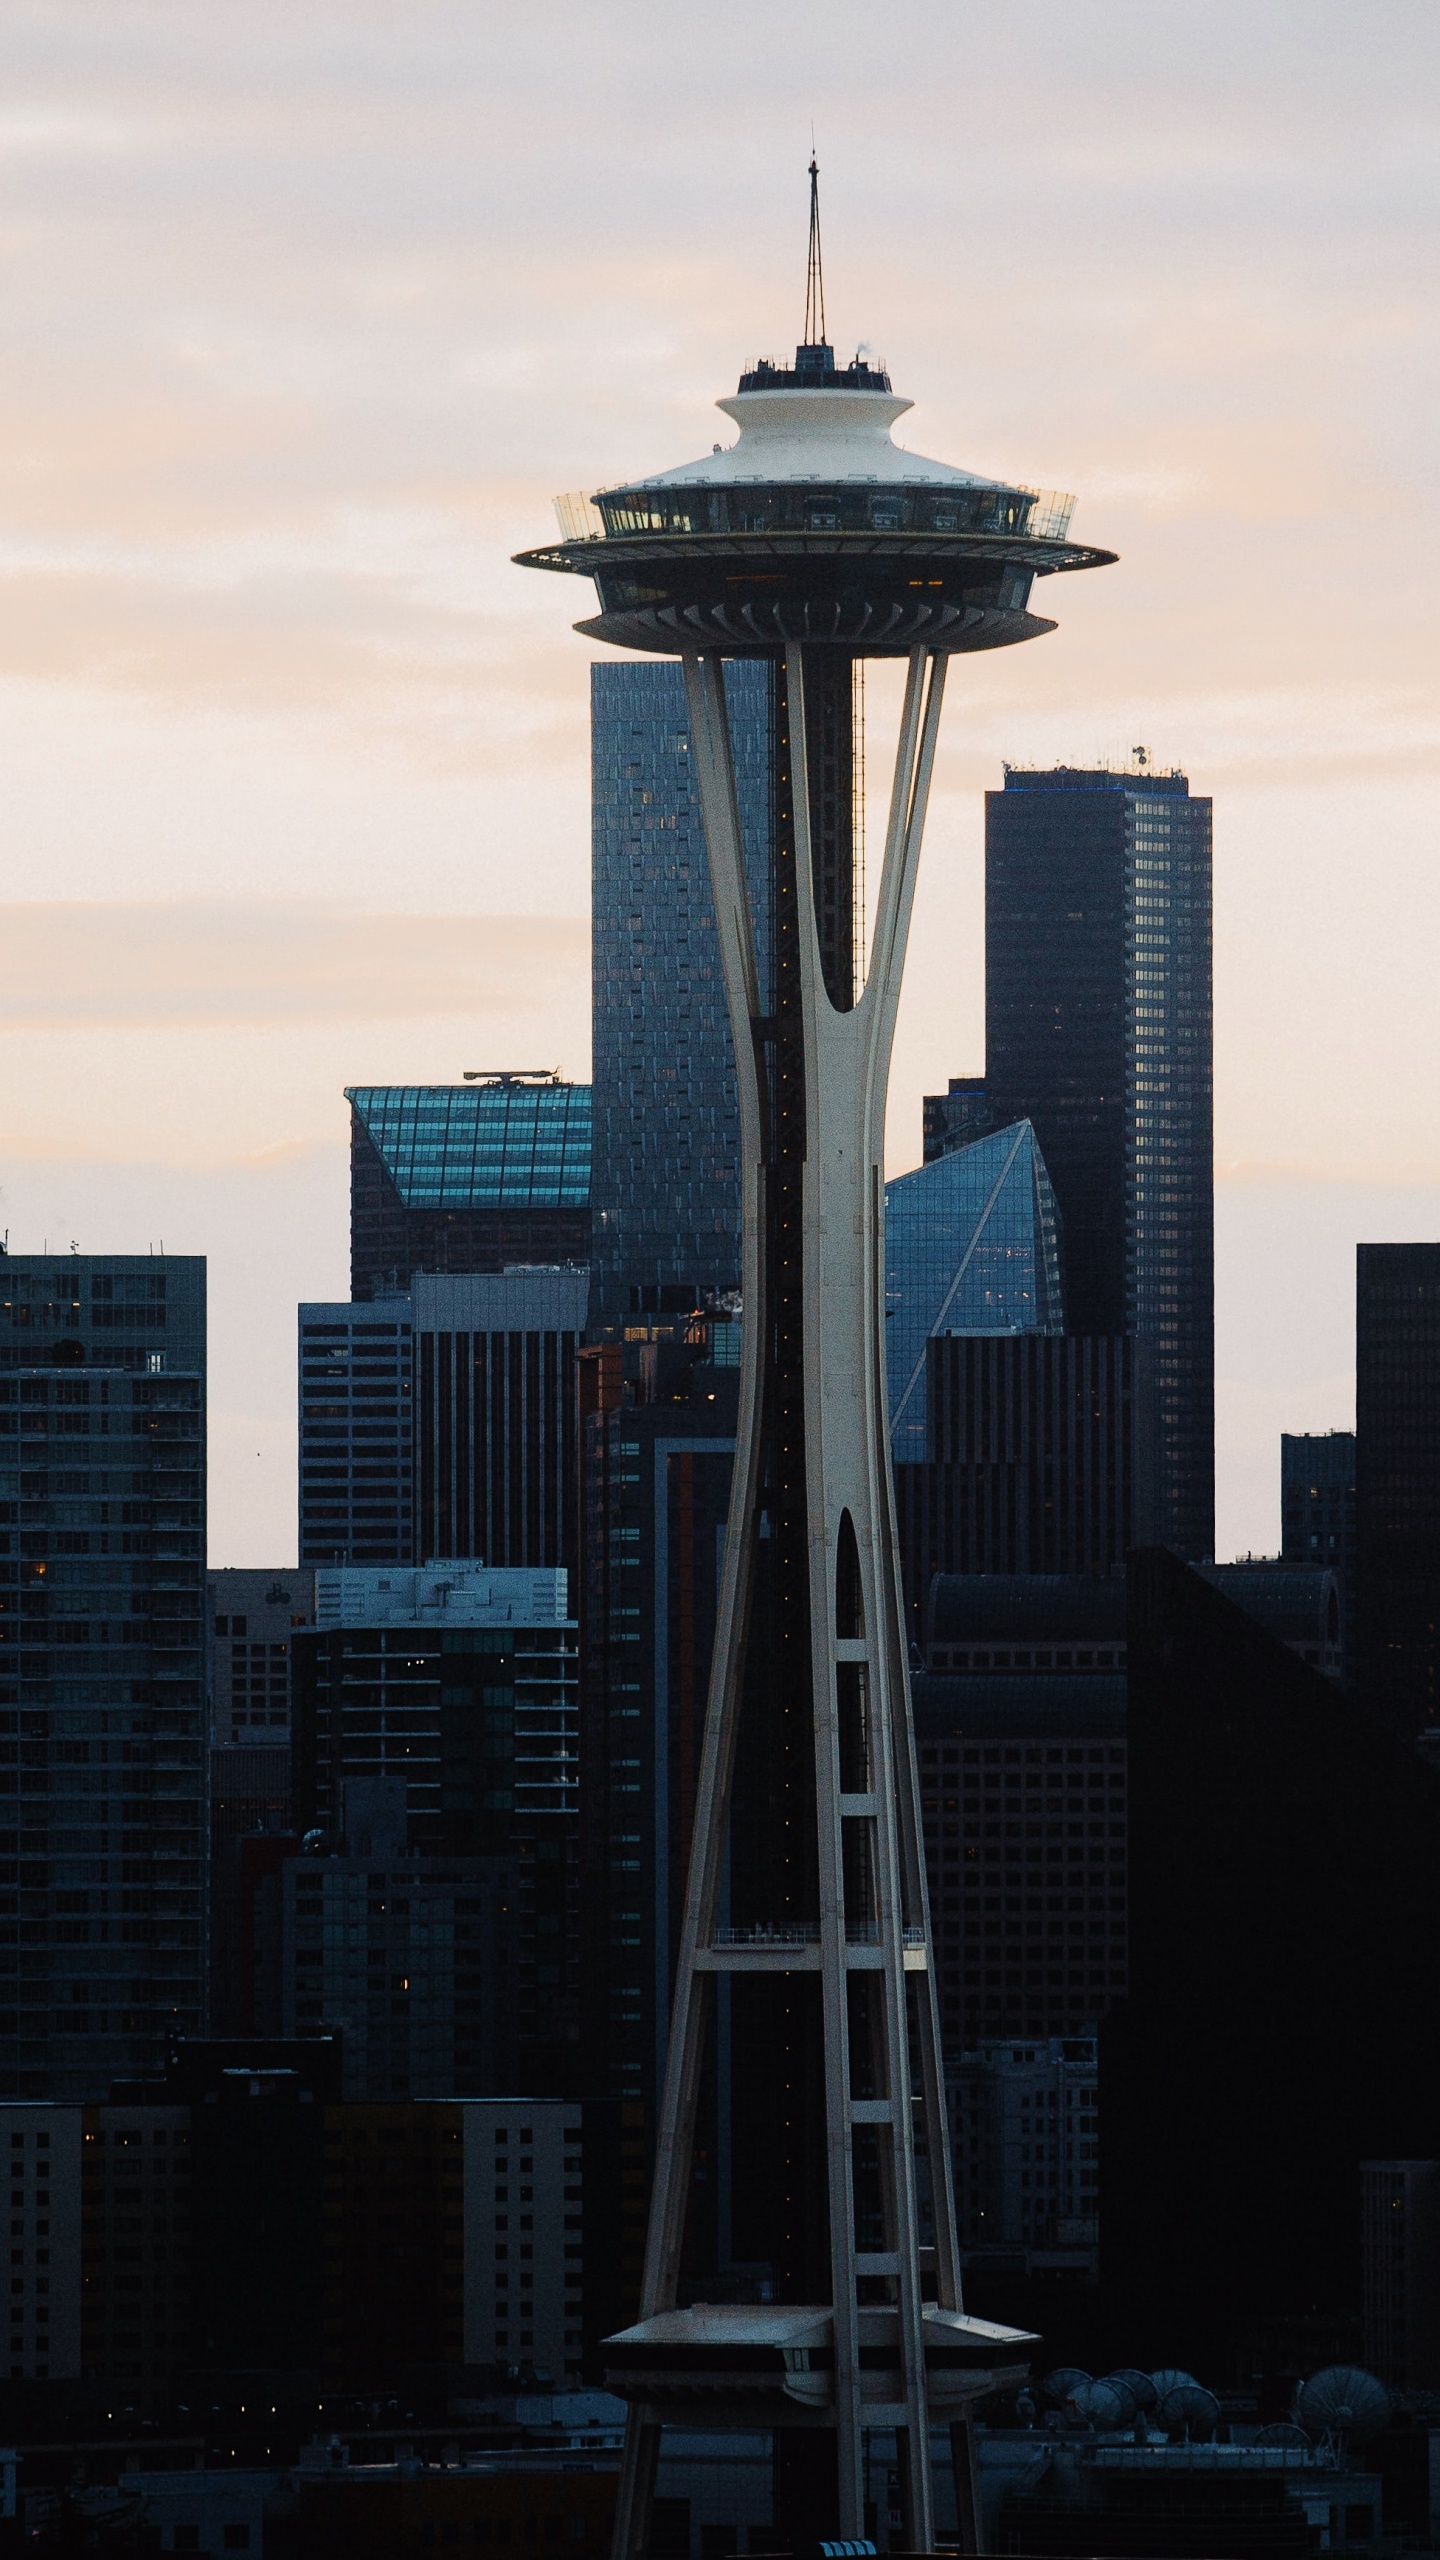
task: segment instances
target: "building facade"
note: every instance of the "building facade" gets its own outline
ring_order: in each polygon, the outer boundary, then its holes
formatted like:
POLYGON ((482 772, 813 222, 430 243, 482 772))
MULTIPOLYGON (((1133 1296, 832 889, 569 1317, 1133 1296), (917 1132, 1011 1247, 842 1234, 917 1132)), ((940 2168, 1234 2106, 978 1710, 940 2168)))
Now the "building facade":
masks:
MULTIPOLYGON (((295 1651, 294 1775, 296 1825, 341 1853, 359 1826, 347 1790, 380 1788, 373 1800, 381 1823, 391 1823, 387 1783, 402 1792, 405 1851, 426 1860, 515 1860, 519 1879, 509 1976, 516 2066, 531 2088, 562 2095, 574 2087, 580 2038, 579 1741, 577 1629, 569 1616, 564 1571, 488 1571, 474 1564, 448 1563, 419 1570, 321 1572, 317 1577, 317 1631, 297 1635, 295 1651)), ((377 1874, 393 1866, 395 1839, 376 1832, 373 1863, 377 1874)), ((283 1891, 299 1895, 302 1879, 284 1873, 283 1891)))
POLYGON ((1353 1676, 1355 1636, 1356 1443, 1354 1433, 1334 1431, 1323 1434, 1281 1434, 1281 1476, 1282 1560, 1291 1565, 1323 1566, 1335 1574, 1340 1590, 1344 1675, 1353 1676))
POLYGON ((465 1276, 416 1274, 411 1293, 414 1373, 414 1520, 418 1555, 477 1559, 491 1566, 573 1566, 576 1518, 576 1355, 584 1333, 589 1282, 585 1271, 527 1269, 465 1276))
POLYGON ((1314 2335, 1314 2322, 1359 2324, 1362 2292, 1360 2162, 1429 2157, 1440 2055, 1440 1779, 1410 1742, 1304 1661, 1209 1582, 1154 1548, 1129 1565, 1130 1996, 1102 2024, 1104 2280, 1118 2327, 1143 2363, 1162 2347, 1193 2372, 1224 2372, 1246 2338, 1314 2335))
POLYGON ((1365 1700, 1400 1729, 1416 1735, 1440 1724, 1440 1244, 1360 1245, 1357 1250, 1356 1541, 1356 1676, 1365 1700))
POLYGON ((82 2154, 81 2357, 78 2370, 85 2379, 123 2387, 127 2394, 165 2396, 193 2358, 193 2200, 190 2108, 177 2102, 123 2101, 77 2110, 82 2154))
POLYGON ((927 1460, 896 1465, 895 1488, 902 1572, 913 1637, 922 1642, 926 1600, 932 1578, 938 1574, 1111 1574, 1135 1542, 1153 1536, 1159 1508, 1153 1360, 1150 1345, 1133 1337, 1024 1334, 938 1337, 927 1344, 927 1460))
POLYGON ((299 1552, 302 1566, 408 1564, 413 1560, 413 1329, 408 1295, 360 1302, 302 1303, 299 1309, 299 1552))
MULTIPOLYGON (((679 663, 626 660, 592 665, 593 1029, 593 1323, 616 1336, 634 1316, 675 1311, 739 1289, 739 1126, 729 1019, 721 980, 711 886, 679 663)), ((747 860, 757 881, 766 871, 770 838, 771 688, 764 664, 735 659, 725 669, 747 860)))
POLYGON ((580 1607, 586 1703, 583 1782, 586 2011, 595 2088, 640 2104, 653 2131, 669 2028, 674 1956, 681 1919, 734 1447, 736 1387, 731 1324, 698 1324, 691 1343, 598 1348, 585 1356, 592 1376, 609 1369, 585 1419, 582 1464, 583 1533, 580 1607))
POLYGON ((258 2019, 261 2029, 289 2039, 333 2032, 342 2038, 344 2096, 355 2101, 452 2098, 513 2088, 520 2066, 514 1978, 520 1961, 518 1861, 505 1857, 440 1857, 406 1853, 402 1798, 398 1825, 360 1835, 348 1830, 332 1854, 293 1856, 278 1864, 259 1890, 256 1928, 275 1938, 277 2002, 258 2019))
MULTIPOLYGON (((1125 1683, 1122 1673, 1017 1671, 918 1675, 913 1684, 928 1878, 944 2048, 949 2059, 997 2037, 1050 2038, 1084 2034, 1125 1994, 1128 1980, 1125 1683)), ((1062 1591, 1042 1595, 1038 1576, 1031 1651, 1048 1632, 1056 1652, 1079 1650, 1062 1591)), ((1013 1629, 1014 1611, 1005 1611, 996 1630, 1013 1629)))
POLYGON ((351 1112, 351 1229, 352 1299, 363 1300, 403 1293, 415 1272, 497 1272, 514 1265, 586 1265, 590 1242, 590 1089, 554 1075, 498 1071, 452 1086, 347 1088, 351 1112))
POLYGON ((1025 1122, 949 1151, 885 1185, 886 1355, 892 1452, 897 1461, 924 1461, 930 1454, 927 1426, 927 1346, 932 1338, 955 1335, 1063 1334, 1065 1329, 1057 1219, 1053 1191, 1031 1129, 1025 1122))
POLYGON ((204 2006, 205 1623, 205 1264, 200 1258, 75 1256, 0 1257, 0 1880, 0 2096, 86 2099, 156 2060, 168 2034, 198 2030, 204 2006))
POLYGON ((8 2361, 6 2368, 11 2382, 76 2378, 81 2370, 81 2307, 82 2159, 80 2111, 74 2107, 36 2102, 0 2102, 0 2155, 8 2164, 11 2242, 8 2361))
POLYGON ((986 795, 986 1104, 1001 1121, 1032 1120, 1063 1218, 1066 1320, 1078 1335, 1138 1335, 1152 1346, 1158 1421, 1160 1536, 1187 1558, 1213 1554, 1213 1295, 1211 801, 1193 796, 1181 773, 1006 769, 1004 789, 986 795))
POLYGON ((972 2269, 999 2258, 1034 2278, 1098 2274, 1099 2099, 1096 2038, 1083 2036, 984 2040, 946 2073, 960 2233, 972 2269))
POLYGON ((997 1124, 995 1109, 987 1096, 984 1076, 968 1075, 950 1078, 945 1094, 924 1096, 922 1102, 923 1163, 927 1164, 992 1132, 997 1124))
POLYGON ((1363 2355, 1365 2367, 1394 2389, 1433 2390, 1440 2378, 1440 2160, 1365 2161, 1361 2165, 1361 2214, 1363 2355))
POLYGON ((289 1730, 289 1656, 292 1631, 314 1623, 314 1570, 287 1567, 271 1569, 228 1568, 211 1571, 207 1578, 207 1603, 210 1625, 211 1746, 287 1746, 289 1730))

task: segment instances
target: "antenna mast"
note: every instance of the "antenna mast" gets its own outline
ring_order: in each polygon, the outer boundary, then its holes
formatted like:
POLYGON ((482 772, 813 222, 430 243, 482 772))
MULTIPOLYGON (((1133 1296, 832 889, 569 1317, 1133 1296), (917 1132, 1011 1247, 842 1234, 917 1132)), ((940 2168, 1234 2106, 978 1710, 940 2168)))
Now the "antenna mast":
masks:
POLYGON ((818 196, 818 163, 812 147, 812 157, 809 165, 810 209, 804 342, 808 347, 825 343, 826 335, 818 196))

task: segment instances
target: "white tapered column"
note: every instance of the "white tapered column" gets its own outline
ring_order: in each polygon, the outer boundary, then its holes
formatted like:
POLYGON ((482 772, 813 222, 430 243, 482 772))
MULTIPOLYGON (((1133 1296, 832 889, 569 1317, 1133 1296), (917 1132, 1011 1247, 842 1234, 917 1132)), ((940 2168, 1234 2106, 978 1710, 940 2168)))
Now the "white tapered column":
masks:
MULTIPOLYGON (((929 2160, 941 2304, 958 2309, 958 2267, 890 1477, 884 1358, 883 1141, 889 1062, 943 691, 945 660, 916 649, 909 662, 869 978, 857 1004, 837 1011, 826 990, 816 925, 805 748, 804 651, 792 647, 787 662, 805 1102, 802 1238, 805 1450, 819 1888, 819 1944, 777 1961, 821 1973, 840 2534, 864 2535, 863 2426, 898 2430, 908 2547, 934 2547, 906 1986, 912 1973, 919 1993, 920 2113, 929 2160), (866 2404, 860 2358, 861 2286, 895 2325, 900 2398, 866 2404), (883 2246, 858 2248, 855 2214, 856 2131, 877 2156, 883 2246), (863 1973, 878 2093, 857 2097, 850 2045, 850 1979, 863 1973), (858 1559, 858 1623, 839 1628, 837 1562, 847 1519, 858 1559), (841 1680, 864 1728, 842 1768, 841 1680)), ((762 1103, 756 1045, 762 1010, 720 656, 698 652, 685 658, 687 696, 734 1049, 741 1124, 744 1312, 739 1423, 641 2305, 641 2320, 674 2308, 689 2187, 709 1973, 776 1968, 776 1954, 716 1945, 755 1546, 764 1350, 761 1192, 762 1103)), ((618 2560, 633 2560, 643 2546, 655 2456, 646 2412, 632 2407, 615 2536, 618 2560)))

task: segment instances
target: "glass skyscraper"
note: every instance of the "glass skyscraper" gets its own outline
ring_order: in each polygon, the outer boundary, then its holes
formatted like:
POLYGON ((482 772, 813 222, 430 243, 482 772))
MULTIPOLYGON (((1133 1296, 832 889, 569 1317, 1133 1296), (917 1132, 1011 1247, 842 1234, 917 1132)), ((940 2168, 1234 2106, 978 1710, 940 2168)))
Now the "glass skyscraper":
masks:
POLYGON ((0 2096, 103 2099, 112 2081, 158 2068, 170 2038, 204 2027, 205 1610, 205 1262, 199 1257, 0 1256, 0 2096))
POLYGON ((923 1461, 928 1455, 926 1413, 926 1344, 935 1335, 1064 1331, 1055 1199, 1033 1129, 1023 1120, 898 1177, 886 1184, 886 1354, 892 1453, 897 1460, 923 1461))
POLYGON ((590 1239, 591 1088, 545 1075, 496 1072, 452 1086, 348 1088, 352 1119, 351 1180, 352 1299, 403 1292, 414 1272, 494 1272, 516 1264, 586 1264, 590 1239))
MULTIPOLYGON (((697 784, 693 777, 682 671, 677 662, 615 661, 592 666, 593 954, 593 1328, 615 1335, 632 1318, 682 1311, 699 1297, 739 1287, 739 1135, 732 1052, 697 784)), ((771 671, 763 661, 736 661, 726 667, 740 813, 753 880, 764 881, 769 872, 771 671)))
POLYGON ((1158 1536, 1186 1558, 1210 1557, 1214 1541, 1211 800, 1192 797, 1183 773, 1006 769, 1004 790, 987 794, 986 859, 987 1052, 984 1103, 1000 1120, 1032 1120, 1062 1214, 1067 1323, 1079 1336, 1138 1335, 1152 1344, 1158 1432, 1158 1536))

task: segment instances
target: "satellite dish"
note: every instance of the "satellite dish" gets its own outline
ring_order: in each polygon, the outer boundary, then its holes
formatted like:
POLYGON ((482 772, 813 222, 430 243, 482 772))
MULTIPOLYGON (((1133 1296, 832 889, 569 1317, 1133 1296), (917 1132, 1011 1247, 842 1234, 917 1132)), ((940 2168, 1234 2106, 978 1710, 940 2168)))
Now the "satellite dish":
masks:
POLYGON ((1080 2368, 1060 2367, 1046 2376, 1041 2387, 1046 2398, 1058 2407, 1066 2406, 1075 2388, 1090 2383, 1091 2377, 1080 2368))
POLYGON ((1196 2385, 1196 2377, 1183 2369, 1175 2368, 1164 2368, 1154 2371, 1149 2377, 1154 2390, 1156 2403, 1161 2402, 1170 2390, 1186 2386, 1196 2385))
POLYGON ((1160 2422, 1168 2429, 1182 2431, 1186 2441, 1205 2441, 1213 2437, 1220 2413, 1217 2399, 1196 2382, 1190 2381, 1179 2385, 1164 2395, 1159 2404, 1158 2415, 1160 2422))
POLYGON ((1296 2399, 1296 2413, 1311 2438, 1328 2433, 1344 2434, 1364 2440, 1378 2433, 1388 2421, 1393 2405, 1389 2391, 1375 2376, 1357 2367, 1338 2365, 1321 2370, 1302 2385, 1296 2399))
POLYGON ((1258 2447, 1308 2450, 1310 2441, 1303 2428, 1288 2422, 1274 2422, 1261 2428, 1253 2440, 1258 2447))
POLYGON ((1150 2411, 1156 2404, 1158 2395, 1152 2377, 1134 2368, 1119 2368, 1103 2378, 1107 2383, 1127 2389, 1134 2401, 1137 2412, 1150 2411))
POLYGON ((1070 2392, 1066 2406, 1080 2419, 1096 2430, 1113 2430, 1129 2424, 1137 2412, 1133 2396, 1125 2386, 1108 2380, 1081 2382, 1070 2392))

